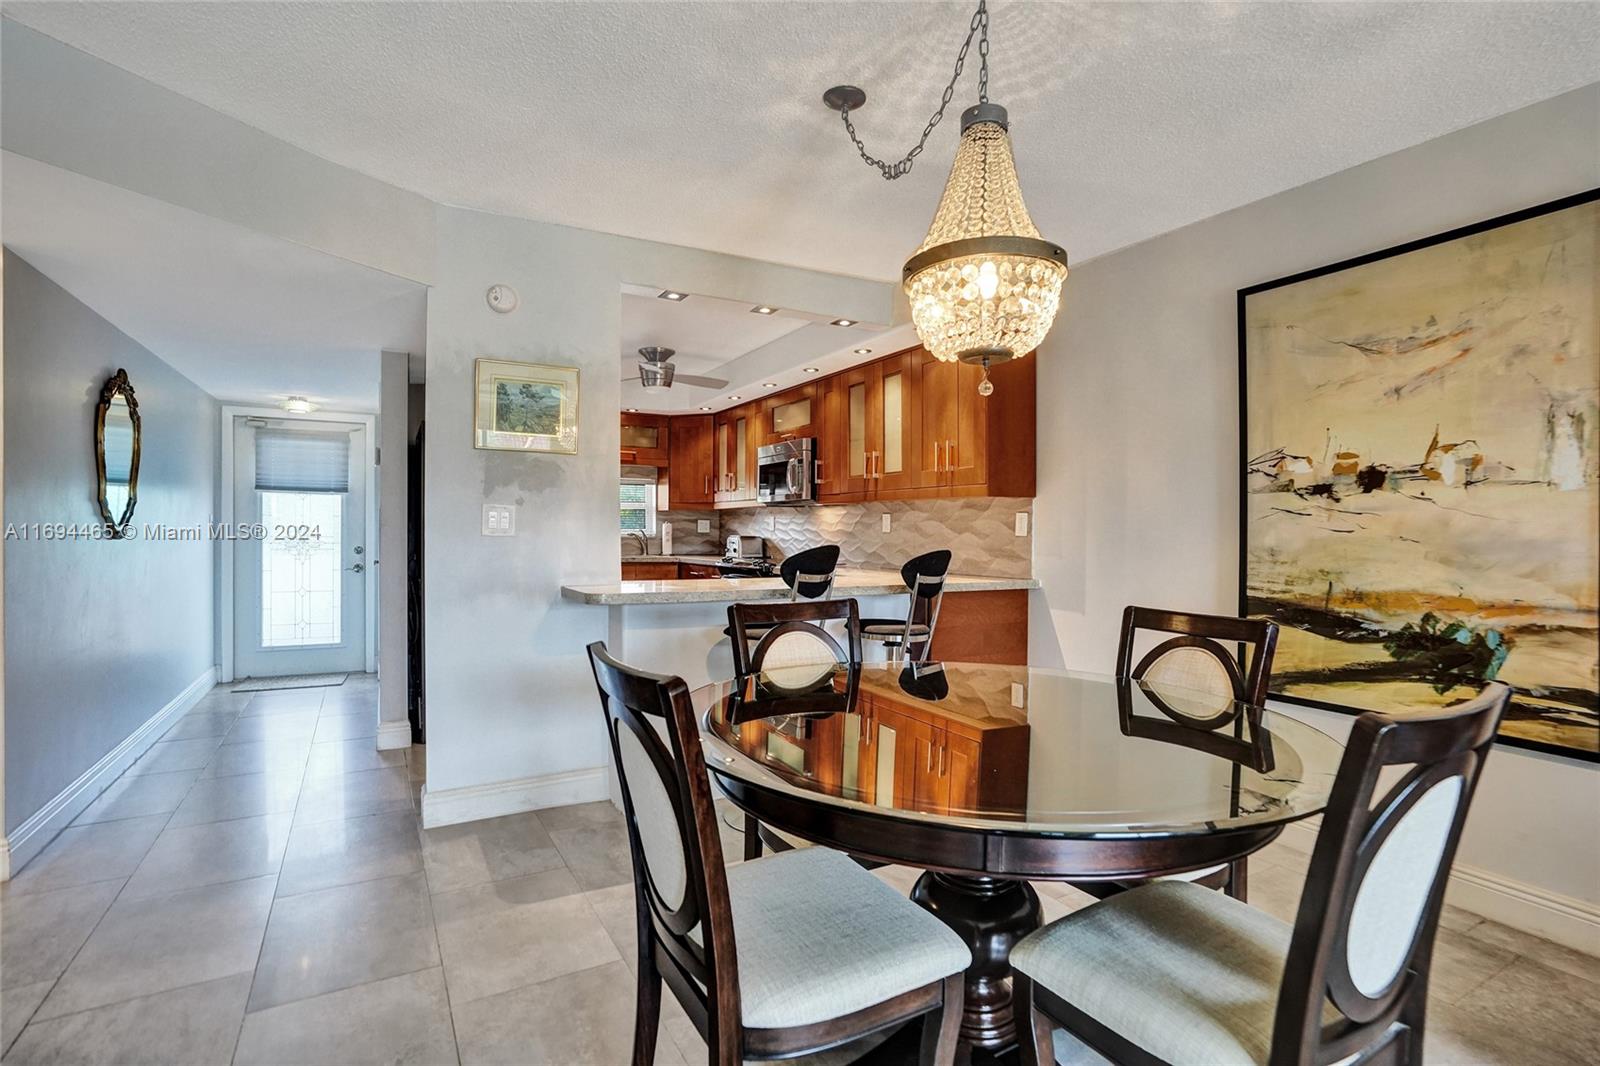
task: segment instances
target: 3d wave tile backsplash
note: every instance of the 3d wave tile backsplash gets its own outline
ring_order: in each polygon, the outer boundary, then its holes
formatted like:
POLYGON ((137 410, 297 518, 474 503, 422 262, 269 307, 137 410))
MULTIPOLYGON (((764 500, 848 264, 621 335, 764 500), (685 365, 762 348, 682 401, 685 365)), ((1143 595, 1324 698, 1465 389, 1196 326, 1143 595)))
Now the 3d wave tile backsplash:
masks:
POLYGON ((841 563, 855 567, 898 569, 910 556, 945 547, 953 551, 953 572, 1008 577, 1032 577, 1032 499, 1000 497, 944 500, 899 501, 825 506, 773 507, 720 512, 722 536, 737 534, 761 536, 767 541, 769 553, 776 559, 825 542, 841 546, 841 563), (1018 512, 1029 513, 1028 536, 1015 536, 1015 517, 1018 512), (882 514, 891 515, 891 532, 881 531, 882 514))

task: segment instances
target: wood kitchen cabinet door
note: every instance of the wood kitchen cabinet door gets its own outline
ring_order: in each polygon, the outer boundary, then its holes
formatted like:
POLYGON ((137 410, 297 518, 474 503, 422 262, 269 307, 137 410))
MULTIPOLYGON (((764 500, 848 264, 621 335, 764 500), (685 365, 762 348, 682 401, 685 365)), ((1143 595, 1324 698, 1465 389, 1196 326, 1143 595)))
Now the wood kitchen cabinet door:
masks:
POLYGON ((989 421, 992 399, 981 396, 977 391, 983 377, 983 368, 977 364, 956 363, 953 432, 945 454, 946 483, 954 487, 985 485, 990 477, 988 454, 989 421))
POLYGON ((748 405, 730 409, 715 416, 714 427, 714 452, 716 463, 716 482, 715 501, 719 503, 732 503, 756 499, 755 475, 756 425, 752 410, 748 405))
POLYGON ((713 449, 714 420, 711 415, 674 416, 670 421, 669 434, 670 444, 668 464, 669 506, 677 508, 709 505, 714 502, 715 471, 713 449))
POLYGON ((944 730, 930 721, 880 703, 874 710, 879 723, 892 729, 896 737, 894 785, 895 805, 902 808, 931 813, 944 811, 948 804, 948 781, 939 773, 938 756, 944 730))
POLYGON ((911 474, 914 486, 921 488, 939 488, 949 484, 946 456, 958 436, 958 364, 941 361, 919 347, 906 355, 913 363, 913 396, 916 426, 915 459, 911 474))
POLYGON ((621 428, 620 432, 621 450, 620 459, 623 464, 636 465, 669 466, 669 419, 661 414, 621 413, 621 428))
POLYGON ((962 734, 948 726, 944 733, 942 767, 947 796, 948 810, 971 811, 977 807, 980 793, 982 757, 982 746, 977 739, 962 734))
POLYGON ((765 399, 760 405, 761 417, 758 429, 759 442, 764 445, 783 441, 817 436, 821 415, 820 391, 816 382, 809 382, 765 399))

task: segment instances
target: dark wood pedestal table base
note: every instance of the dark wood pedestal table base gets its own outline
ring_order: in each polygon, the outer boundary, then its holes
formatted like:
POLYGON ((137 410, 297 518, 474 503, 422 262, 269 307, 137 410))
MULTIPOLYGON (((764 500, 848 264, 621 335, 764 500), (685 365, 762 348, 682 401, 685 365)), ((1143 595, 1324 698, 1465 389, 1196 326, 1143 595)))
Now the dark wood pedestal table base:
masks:
POLYGON ((733 803, 765 826, 866 859, 923 869, 911 897, 954 929, 972 949, 961 1038, 968 1049, 1004 1050, 1017 1040, 1008 962, 1011 946, 1041 924, 1040 900, 1030 881, 1123 882, 1236 862, 1271 842, 1289 823, 1322 810, 1343 748, 1333 738, 1282 714, 1208 694, 1096 675, 983 664, 945 663, 781 671, 704 687, 695 693, 712 779, 733 803))

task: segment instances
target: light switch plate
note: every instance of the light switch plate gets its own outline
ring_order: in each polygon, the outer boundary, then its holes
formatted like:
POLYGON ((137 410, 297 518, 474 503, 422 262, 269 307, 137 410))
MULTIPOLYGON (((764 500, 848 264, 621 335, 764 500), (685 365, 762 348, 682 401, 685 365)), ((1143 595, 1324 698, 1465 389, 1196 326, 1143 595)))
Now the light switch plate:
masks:
POLYGON ((1026 537, 1028 534, 1029 518, 1029 512, 1017 512, 1015 516, 1015 535, 1018 537, 1026 537))
POLYGON ((512 536, 515 530, 515 506, 509 505, 484 504, 483 508, 482 521, 482 536, 512 536))
POLYGON ((1026 707, 1026 691, 1024 685, 1020 683, 1014 682, 1011 685, 1011 702, 1013 707, 1021 709, 1026 707))
POLYGON ((710 533, 710 521, 706 519, 697 519, 697 532, 702 533, 710 533))
POLYGON ((892 531, 892 519, 890 513, 886 512, 881 515, 881 531, 887 533, 892 531))

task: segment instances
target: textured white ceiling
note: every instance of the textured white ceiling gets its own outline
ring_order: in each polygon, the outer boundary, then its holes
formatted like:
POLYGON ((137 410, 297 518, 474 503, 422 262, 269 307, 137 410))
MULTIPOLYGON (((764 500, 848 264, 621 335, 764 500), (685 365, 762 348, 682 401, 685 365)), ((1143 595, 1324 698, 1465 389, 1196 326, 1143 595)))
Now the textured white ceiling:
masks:
POLYGON ((208 392, 221 399, 275 403, 289 395, 304 395, 333 410, 377 410, 380 350, 421 352, 425 343, 426 290, 424 286, 5 152, 0 236, 7 247, 208 392))
MULTIPOLYGON (((915 141, 945 82, 971 10, 969 3, 7 3, 7 16, 329 159, 444 202, 872 278, 890 278, 923 234, 952 156, 959 108, 976 97, 972 70, 911 176, 889 184, 861 163, 819 95, 831 83, 856 82, 870 95, 857 121, 873 152, 894 158, 915 141)), ((992 97, 1010 109, 1025 191, 1038 225, 1080 261, 1596 80, 1600 7, 1591 3, 997 3, 993 9, 992 97)))

